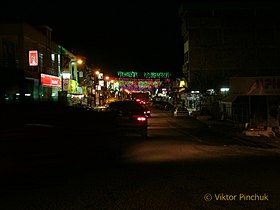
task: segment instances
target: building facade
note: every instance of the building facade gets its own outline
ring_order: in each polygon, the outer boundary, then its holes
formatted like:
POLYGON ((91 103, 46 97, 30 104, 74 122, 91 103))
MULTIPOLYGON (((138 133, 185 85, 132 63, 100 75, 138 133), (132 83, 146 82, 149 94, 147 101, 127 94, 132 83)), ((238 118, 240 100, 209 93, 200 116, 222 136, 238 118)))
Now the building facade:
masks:
POLYGON ((182 25, 181 29, 184 42, 184 61, 182 70, 184 75, 191 90, 198 90, 205 94, 209 90, 213 90, 214 95, 203 97, 202 106, 209 113, 222 119, 230 119, 248 126, 245 128, 259 128, 261 124, 267 127, 271 127, 279 128, 280 104, 279 97, 280 43, 279 5, 272 1, 194 1, 190 2, 184 1, 181 5, 179 12, 182 25), (228 90, 225 98, 221 90, 228 90), (214 114, 212 110, 216 110, 214 114))
POLYGON ((68 76, 70 84, 71 80, 78 81, 77 57, 55 42, 51 38, 52 29, 47 26, 40 26, 36 27, 24 22, 19 22, 13 23, 0 24, 0 49, 1 92, 0 90, 1 103, 16 103, 28 101, 58 101, 62 91, 78 92, 77 88, 72 90, 70 85, 63 89, 63 80, 62 73, 67 71, 70 75, 68 76))
POLYGON ((279 74, 280 44, 280 25, 277 20, 279 20, 279 6, 272 2, 267 3, 266 6, 260 2, 228 1, 197 1, 187 2, 185 1, 181 6, 179 13, 182 25, 181 30, 184 41, 184 61, 182 71, 187 80, 189 87, 193 90, 199 90, 204 92, 208 89, 212 89, 219 90, 220 88, 228 86, 230 77, 247 76, 274 76, 279 74))

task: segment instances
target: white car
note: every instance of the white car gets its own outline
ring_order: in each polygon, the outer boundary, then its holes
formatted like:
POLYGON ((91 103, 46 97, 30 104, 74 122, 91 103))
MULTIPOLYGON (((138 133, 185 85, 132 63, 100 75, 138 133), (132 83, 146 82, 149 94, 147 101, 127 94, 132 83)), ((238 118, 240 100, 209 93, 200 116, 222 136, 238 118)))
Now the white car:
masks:
POLYGON ((173 113, 174 117, 178 118, 181 117, 187 117, 189 116, 189 112, 187 108, 185 107, 175 107, 174 111, 173 113))

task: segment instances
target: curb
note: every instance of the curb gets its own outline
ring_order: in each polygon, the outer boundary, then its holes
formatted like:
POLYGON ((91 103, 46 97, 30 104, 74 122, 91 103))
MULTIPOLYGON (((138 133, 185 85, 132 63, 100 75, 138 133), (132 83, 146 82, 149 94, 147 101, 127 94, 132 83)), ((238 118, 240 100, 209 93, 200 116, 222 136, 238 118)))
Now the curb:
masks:
POLYGON ((255 136, 257 137, 251 136, 245 136, 235 125, 228 122, 219 121, 215 120, 208 120, 196 119, 199 121, 204 124, 209 128, 216 132, 232 136, 232 138, 237 139, 235 140, 240 141, 245 144, 249 146, 265 148, 280 148, 280 139, 279 137, 275 137, 255 136))

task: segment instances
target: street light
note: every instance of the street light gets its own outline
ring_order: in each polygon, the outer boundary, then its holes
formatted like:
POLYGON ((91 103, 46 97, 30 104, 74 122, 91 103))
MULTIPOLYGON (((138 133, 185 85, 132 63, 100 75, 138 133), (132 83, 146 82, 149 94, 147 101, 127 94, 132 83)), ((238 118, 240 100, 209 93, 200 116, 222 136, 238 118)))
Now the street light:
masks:
POLYGON ((100 72, 101 71, 97 70, 95 71, 94 84, 95 88, 94 99, 94 104, 95 106, 99 105, 99 93, 98 89, 99 85, 98 83, 99 79, 98 79, 100 72))
POLYGON ((104 83, 105 87, 104 89, 105 101, 108 97, 108 95, 109 83, 110 85, 109 81, 110 77, 109 76, 105 76, 105 85, 104 83))
POLYGON ((78 59, 77 62, 79 65, 83 64, 83 60, 82 59, 78 59))

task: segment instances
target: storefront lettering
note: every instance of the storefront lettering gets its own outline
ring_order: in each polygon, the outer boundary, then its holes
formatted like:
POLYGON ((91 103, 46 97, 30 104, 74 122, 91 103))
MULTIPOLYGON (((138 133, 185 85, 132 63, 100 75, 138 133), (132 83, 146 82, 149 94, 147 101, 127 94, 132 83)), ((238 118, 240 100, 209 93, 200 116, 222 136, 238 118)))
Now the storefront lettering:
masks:
POLYGON ((253 85, 256 84, 256 88, 259 89, 280 89, 280 79, 257 79, 253 85))
POLYGON ((58 80, 51 80, 51 84, 58 85, 58 80))

